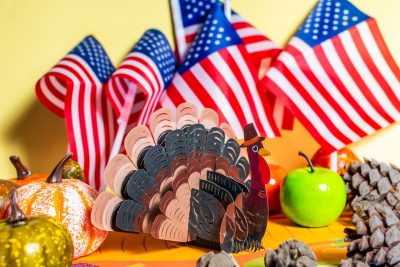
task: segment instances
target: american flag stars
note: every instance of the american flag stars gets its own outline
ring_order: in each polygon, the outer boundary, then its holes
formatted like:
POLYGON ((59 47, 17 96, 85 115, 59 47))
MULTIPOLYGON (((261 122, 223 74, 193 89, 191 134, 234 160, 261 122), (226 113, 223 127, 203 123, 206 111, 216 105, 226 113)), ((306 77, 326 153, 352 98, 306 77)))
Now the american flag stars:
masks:
POLYGON ((146 124, 149 117, 158 104, 161 93, 170 83, 176 71, 177 63, 173 52, 166 37, 158 30, 151 29, 145 32, 136 44, 131 50, 107 83, 107 95, 115 110, 119 118, 117 119, 122 123, 127 123, 126 131, 130 129, 136 124, 146 124))
POLYGON ((96 75, 102 83, 105 83, 114 70, 114 68, 106 53, 101 45, 93 36, 89 35, 76 47, 72 50, 71 50, 70 54, 74 54, 84 59, 90 66, 94 71, 96 75))
POLYGON ((180 73, 184 73, 184 72, 195 64, 208 56, 213 53, 229 46, 243 44, 243 42, 228 20, 224 17, 216 17, 211 13, 207 18, 193 45, 190 49, 186 59, 182 66, 179 70, 180 73))
POLYGON ((162 74, 162 77, 165 85, 168 85, 172 78, 176 69, 176 61, 174 57, 173 53, 166 38, 162 33, 157 30, 151 29, 153 30, 146 31, 142 38, 139 41, 133 48, 130 52, 139 52, 144 54, 150 58, 157 66, 157 67, 162 74))
POLYGON ((203 0, 205 1, 199 0, 184 0, 184 3, 182 2, 181 8, 185 9, 186 13, 185 12, 184 24, 186 25, 199 22, 203 19, 205 15, 209 14, 210 10, 213 8, 216 3, 221 4, 219 1, 215 0, 203 0))
POLYGON ((316 44, 350 28, 369 17, 350 4, 339 0, 320 0, 314 9, 307 18, 305 22, 299 29, 297 36, 305 40, 315 41, 314 43, 316 44))

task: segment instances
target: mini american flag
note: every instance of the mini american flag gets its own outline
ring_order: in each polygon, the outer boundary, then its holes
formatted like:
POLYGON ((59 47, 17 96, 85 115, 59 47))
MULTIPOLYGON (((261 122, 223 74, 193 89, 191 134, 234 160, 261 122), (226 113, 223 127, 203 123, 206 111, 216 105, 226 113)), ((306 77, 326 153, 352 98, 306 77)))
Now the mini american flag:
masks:
POLYGON ((113 75, 107 84, 107 95, 112 104, 114 109, 119 117, 119 121, 124 120, 128 120, 128 125, 127 130, 131 129, 135 124, 146 124, 151 114, 158 104, 163 89, 169 85, 176 70, 177 63, 175 57, 167 39, 162 33, 157 30, 152 29, 145 32, 141 38, 125 58, 113 75), (124 113, 128 112, 128 117, 124 118, 124 113), (133 104, 126 101, 132 101, 134 97, 133 104))
POLYGON ((253 121, 260 135, 271 137, 279 135, 278 130, 268 110, 268 105, 264 94, 260 94, 257 87, 257 71, 250 59, 242 40, 225 16, 220 6, 215 6, 208 16, 193 45, 190 49, 186 59, 174 77, 170 86, 165 91, 161 101, 163 105, 172 108, 183 102, 188 102, 196 104, 198 108, 209 107, 217 111, 222 119, 230 124, 238 137, 243 137, 242 126, 253 121))
MULTIPOLYGON (((209 13, 216 5, 222 6, 221 2, 217 0, 170 0, 170 2, 173 18, 174 30, 176 42, 178 58, 178 62, 183 62, 189 50, 209 13)), ((280 48, 252 25, 245 20, 233 11, 231 20, 233 28, 236 29, 238 34, 243 41, 248 51, 252 58, 256 63, 258 68, 261 60, 268 58, 275 58, 280 52, 280 48)))
MULTIPOLYGON (((174 33, 178 60, 180 62, 184 61, 185 57, 193 43, 205 20, 211 9, 217 5, 222 6, 222 3, 218 0, 170 0, 171 9, 173 18, 174 33)), ((272 61, 276 59, 281 50, 278 46, 252 25, 235 12, 232 11, 231 23, 244 43, 249 54, 256 67, 259 71, 259 77, 263 77, 270 65, 272 61)), ((290 130, 293 128, 293 124, 294 118, 288 109, 284 107, 283 103, 267 90, 267 96, 275 121, 279 128, 290 130)))
POLYGON ((400 115, 400 72, 385 44, 375 20, 362 12, 346 0, 320 0, 296 34, 290 41, 287 47, 280 55, 268 72, 265 82, 285 103, 322 146, 329 152, 339 149, 394 122, 399 121, 400 115))
POLYGON ((102 173, 106 165, 115 133, 115 117, 111 106, 107 101, 103 85, 107 81, 114 69, 106 53, 98 41, 92 36, 88 36, 82 41, 36 83, 36 94, 41 103, 57 115, 64 118, 66 127, 70 151, 74 154, 74 158, 82 167, 86 177, 86 182, 98 189, 102 188, 102 173))

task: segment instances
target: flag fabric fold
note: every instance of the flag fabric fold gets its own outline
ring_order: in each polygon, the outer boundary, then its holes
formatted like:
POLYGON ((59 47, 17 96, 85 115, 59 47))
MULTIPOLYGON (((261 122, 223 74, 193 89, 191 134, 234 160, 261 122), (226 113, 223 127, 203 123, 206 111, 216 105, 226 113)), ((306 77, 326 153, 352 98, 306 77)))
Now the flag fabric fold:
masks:
MULTIPOLYGON (((191 0, 170 0, 171 11, 172 15, 176 48, 177 60, 182 63, 185 59, 187 54, 209 13, 215 6, 222 6, 221 2, 217 0, 203 0, 199 1, 191 0)), ((272 62, 273 62, 282 50, 277 45, 234 11, 232 11, 231 24, 243 42, 245 46, 250 58, 258 71, 259 77, 262 78, 272 62)), ((267 87, 266 92, 271 111, 278 127, 287 130, 292 130, 293 126, 294 118, 290 112, 276 96, 269 92, 267 87)))
POLYGON ((362 12, 346 0, 320 0, 284 50, 279 56, 267 73, 263 83, 276 94, 322 146, 329 152, 337 150, 392 123, 399 121, 400 117, 400 71, 389 51, 380 32, 375 20, 362 12))
POLYGON ((152 29, 145 32, 141 38, 132 49, 125 58, 112 76, 107 84, 106 90, 108 98, 112 104, 116 114, 120 119, 125 109, 129 110, 127 131, 137 124, 146 124, 151 114, 158 104, 162 91, 169 85, 176 70, 177 65, 175 57, 167 39, 160 31, 152 29), (134 98, 132 105, 126 105, 128 100, 132 100, 134 98))
POLYGON ((252 62, 242 39, 223 13, 221 6, 216 5, 208 15, 185 59, 172 81, 171 85, 165 90, 161 100, 162 105, 168 107, 175 107, 183 102, 190 102, 196 104, 199 108, 208 107, 212 108, 218 112, 222 120, 229 123, 239 138, 243 136, 242 126, 252 121, 261 135, 272 137, 278 136, 279 132, 268 108, 268 103, 265 93, 258 90, 258 83, 257 70, 252 62))
POLYGON ((113 66, 101 44, 92 36, 88 36, 83 40, 49 71, 36 83, 36 93, 39 100, 44 106, 57 115, 64 118, 70 150, 73 154, 73 158, 82 166, 86 177, 86 182, 97 189, 103 188, 102 181, 102 173, 106 165, 115 134, 116 119, 111 106, 107 101, 103 85, 108 79, 114 70, 113 66))

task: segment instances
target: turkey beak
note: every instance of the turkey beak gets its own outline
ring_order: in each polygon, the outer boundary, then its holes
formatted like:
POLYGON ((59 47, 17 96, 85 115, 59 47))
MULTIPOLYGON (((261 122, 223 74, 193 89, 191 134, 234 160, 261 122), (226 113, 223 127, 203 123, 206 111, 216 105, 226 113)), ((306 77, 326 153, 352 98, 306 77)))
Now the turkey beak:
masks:
POLYGON ((259 149, 258 154, 261 156, 270 156, 271 154, 271 152, 264 148, 260 148, 262 149, 259 149))

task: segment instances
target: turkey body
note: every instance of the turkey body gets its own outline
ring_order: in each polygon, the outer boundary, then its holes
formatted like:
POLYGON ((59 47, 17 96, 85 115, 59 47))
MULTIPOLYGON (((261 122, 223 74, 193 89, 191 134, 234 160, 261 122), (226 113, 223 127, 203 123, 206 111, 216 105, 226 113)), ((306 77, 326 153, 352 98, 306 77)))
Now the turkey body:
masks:
POLYGON ((96 201, 92 220, 97 227, 108 230, 151 234, 154 238, 180 242, 189 242, 197 245, 230 252, 261 249, 261 238, 265 234, 268 210, 265 192, 250 183, 245 183, 249 176, 250 166, 246 158, 242 156, 240 147, 228 125, 218 125, 218 116, 213 110, 204 109, 199 116, 195 107, 189 104, 182 104, 177 110, 175 119, 169 109, 160 109, 151 116, 149 128, 145 126, 138 126, 131 130, 125 140, 125 148, 127 155, 118 155, 110 161, 105 171, 105 179, 108 186, 115 193, 102 192, 96 201))

